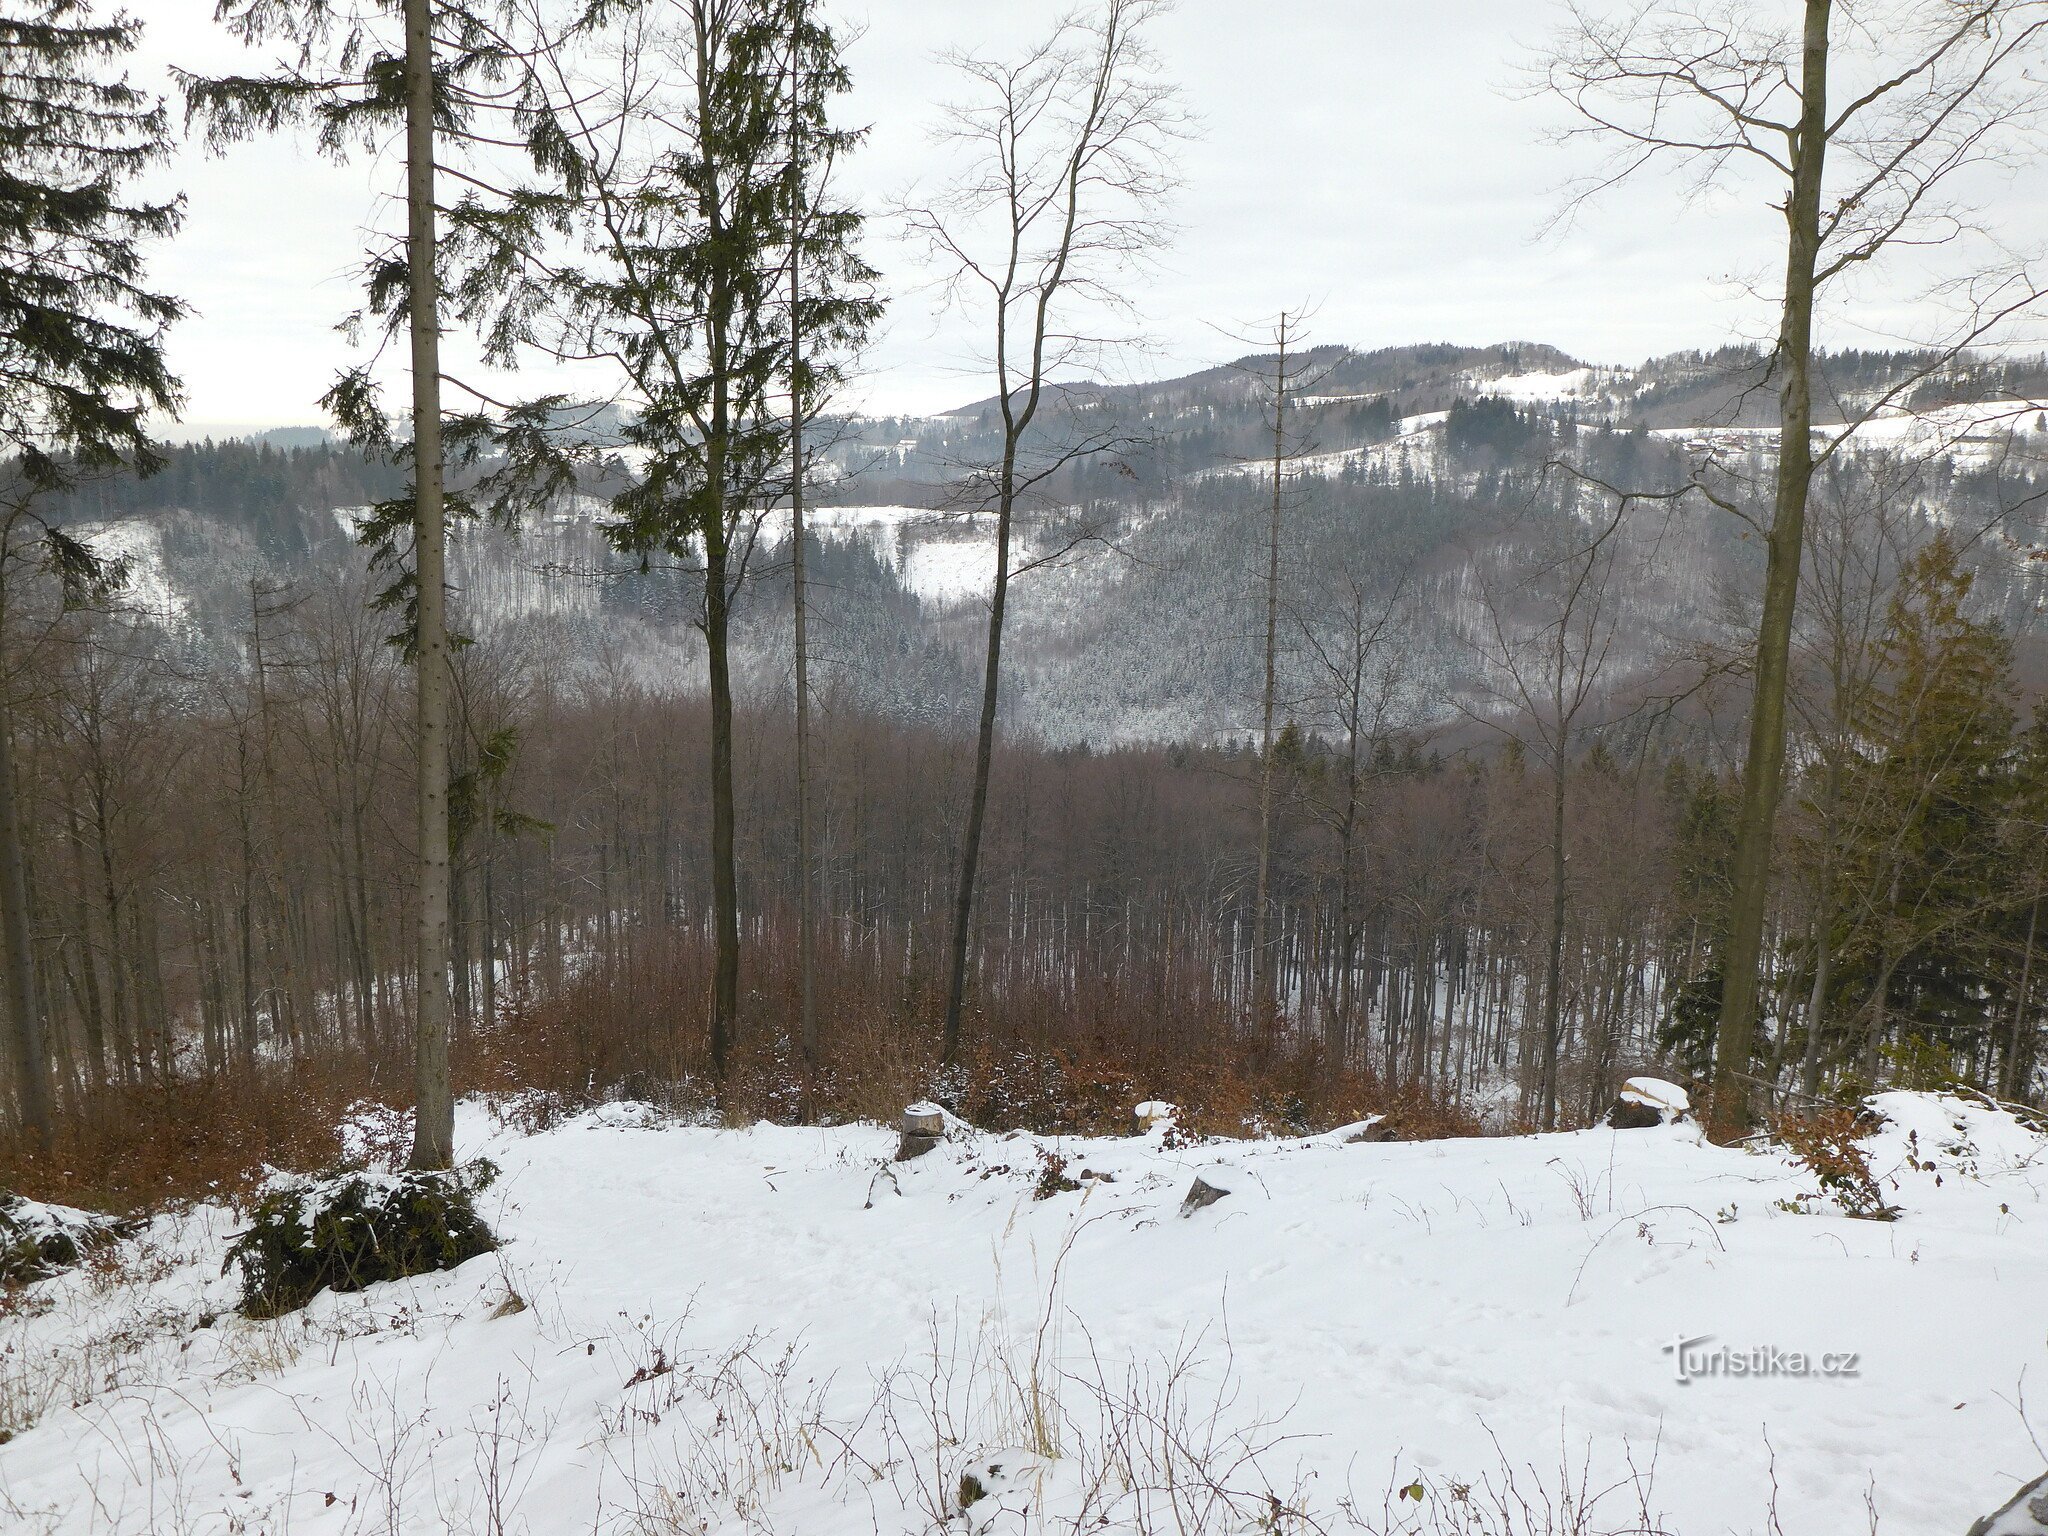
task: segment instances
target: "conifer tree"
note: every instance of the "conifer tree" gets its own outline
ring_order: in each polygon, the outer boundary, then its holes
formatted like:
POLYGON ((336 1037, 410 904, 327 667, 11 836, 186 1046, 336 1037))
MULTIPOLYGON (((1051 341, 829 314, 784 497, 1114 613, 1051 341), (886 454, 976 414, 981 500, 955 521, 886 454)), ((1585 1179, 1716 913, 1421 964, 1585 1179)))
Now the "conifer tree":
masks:
POLYGON ((1953 540, 1939 532, 1903 569, 1878 657, 1881 677, 1859 724, 1866 751, 1850 772, 1851 831, 1846 874, 1857 896, 1841 946, 1842 978, 1866 999, 1861 1013, 1862 1073, 1874 1080, 1884 1048, 1920 1038, 1933 1053, 1945 1055, 1968 1035, 1990 1026, 1987 924, 2012 903, 1998 831, 2012 798, 2013 715, 2009 706, 2011 643, 1997 626, 1972 615, 1967 602, 1973 581, 1953 540))
MULTIPOLYGON (((623 9, 609 44, 628 63, 615 87, 594 89, 563 48, 546 52, 548 82, 538 110, 551 125, 548 165, 561 178, 556 189, 530 189, 498 231, 506 252, 531 251, 550 230, 571 236, 589 259, 577 264, 501 257, 485 264, 522 271, 507 308, 528 317, 529 334, 557 357, 610 368, 623 424, 618 434, 633 473, 612 501, 607 537, 649 570, 657 560, 702 582, 696 623, 706 642, 710 702, 711 900, 715 957, 709 1028, 713 1073, 722 1078, 737 1034, 740 964, 731 630, 734 605, 750 573, 766 512, 793 490, 801 507, 802 428, 838 376, 832 359, 857 342, 877 313, 869 270, 853 252, 859 217, 827 204, 824 172, 857 137, 830 123, 828 104, 848 83, 835 38, 808 7, 789 0, 653 0, 623 9)), ((528 439, 513 445, 515 460, 543 464, 559 447, 528 439)))
MULTIPOLYGON (((338 159, 374 147, 394 131, 404 140, 406 232, 369 257, 366 310, 350 326, 372 319, 409 346, 410 442, 397 444, 369 364, 345 371, 326 399, 337 420, 359 442, 410 462, 407 492, 377 506, 360 531, 377 564, 393 573, 379 603, 404 611, 400 642, 416 666, 415 1132, 411 1160, 417 1168, 446 1168, 453 1160, 453 1108, 449 1061, 451 846, 449 816, 451 635, 446 612, 445 550, 448 515, 474 512, 478 496, 448 497, 441 336, 445 312, 487 324, 492 354, 508 353, 520 320, 497 303, 505 285, 496 268, 473 264, 444 300, 443 241, 495 225, 505 197, 479 176, 464 175, 460 202, 444 206, 437 183, 441 154, 474 143, 520 143, 545 164, 548 123, 534 113, 531 62, 541 45, 561 35, 520 5, 482 0, 218 0, 215 15, 248 45, 285 44, 286 56, 270 75, 186 80, 188 111, 206 122, 215 145, 297 124, 315 125, 322 150, 338 159)), ((471 410, 453 427, 472 455, 497 434, 488 416, 471 410)), ((498 488, 493 510, 550 488, 521 481, 498 488)), ((571 36, 603 8, 599 0, 560 23, 571 36)), ((512 431, 527 428, 547 411, 545 404, 513 412, 512 431)))
MULTIPOLYGON (((128 82, 119 65, 139 41, 140 24, 123 15, 97 21, 88 0, 41 0, 0 19, 0 456, 0 645, 38 584, 53 589, 56 604, 73 604, 105 592, 121 572, 47 518, 43 501, 88 474, 126 464, 146 473, 160 462, 149 436, 149 414, 176 410, 180 390, 163 357, 164 334, 183 308, 146 284, 144 248, 177 228, 182 204, 129 198, 127 186, 168 151, 164 108, 128 82)), ((0 906, 18 1108, 23 1123, 45 1148, 51 1137, 51 1093, 31 936, 32 917, 13 751, 13 667, 0 680, 0 906)))

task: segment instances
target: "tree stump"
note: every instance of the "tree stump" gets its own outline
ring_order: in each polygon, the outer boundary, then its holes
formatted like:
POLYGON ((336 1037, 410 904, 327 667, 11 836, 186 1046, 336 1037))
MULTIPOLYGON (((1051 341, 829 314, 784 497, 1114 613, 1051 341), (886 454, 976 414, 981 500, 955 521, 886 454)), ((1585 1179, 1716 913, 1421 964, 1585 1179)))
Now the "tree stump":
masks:
POLYGON ((899 1126, 899 1144, 894 1161, 903 1162, 922 1156, 937 1147, 945 1137, 945 1114, 941 1107, 924 1100, 906 1107, 899 1126))
POLYGON ((1626 1080, 1606 1118, 1608 1124, 1615 1129, 1644 1129, 1685 1119, 1691 1110, 1689 1097, 1682 1088, 1661 1079, 1638 1076, 1626 1080))

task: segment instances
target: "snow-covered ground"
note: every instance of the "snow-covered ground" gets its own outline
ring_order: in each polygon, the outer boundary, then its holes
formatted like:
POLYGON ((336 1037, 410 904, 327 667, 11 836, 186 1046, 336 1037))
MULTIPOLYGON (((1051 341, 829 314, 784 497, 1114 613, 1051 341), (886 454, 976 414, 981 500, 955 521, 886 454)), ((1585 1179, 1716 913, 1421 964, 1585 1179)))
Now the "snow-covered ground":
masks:
POLYGON ((1526 402, 1560 402, 1587 397, 1600 377, 1599 372, 1589 365, 1561 372, 1531 372, 1488 379, 1475 374, 1468 377, 1474 388, 1486 394, 1526 402))
POLYGON ((161 528, 157 524, 139 519, 85 523, 71 530, 102 560, 124 562, 126 578, 118 595, 121 605, 173 632, 183 629, 190 620, 190 600, 174 585, 165 555, 161 528))
POLYGON ((2021 1411, 2033 1384, 2034 1436, 2047 1437, 2048 1142, 1999 1112, 1951 1098, 1889 1094, 1871 1156, 1902 1219, 1858 1222, 1816 1207, 1814 1179, 1782 1153, 1708 1147, 1693 1126, 1411 1144, 1323 1138, 1173 1146, 1161 1122, 1143 1138, 1057 1141, 961 1133, 921 1160, 895 1166, 884 1129, 684 1128, 620 1105, 523 1137, 465 1105, 459 1139, 505 1170, 489 1197, 506 1248, 455 1272, 320 1300, 300 1316, 262 1325, 234 1318, 219 1255, 233 1215, 209 1208, 157 1222, 126 1267, 49 1281, 16 1299, 2 1325, 0 1413, 39 1420, 0 1448, 0 1526, 11 1532, 778 1532, 820 1536, 929 1531, 956 1512, 963 1473, 988 1492, 951 1530, 1223 1531, 1367 1529, 1503 1531, 1501 1523, 1449 1523, 1513 1477, 1521 1498, 1557 1500, 1562 1482, 1615 1491, 1581 1530, 1634 1532, 1639 1497, 1678 1536, 1862 1534, 1867 1497, 1888 1536, 1955 1536, 2043 1466, 2021 1411), (1182 1199, 1199 1173, 1230 1193, 1184 1216, 1182 1199), (1048 1151, 1077 1186, 1034 1199, 1048 1151), (1734 1374, 1759 1350, 1779 1374, 1734 1374))

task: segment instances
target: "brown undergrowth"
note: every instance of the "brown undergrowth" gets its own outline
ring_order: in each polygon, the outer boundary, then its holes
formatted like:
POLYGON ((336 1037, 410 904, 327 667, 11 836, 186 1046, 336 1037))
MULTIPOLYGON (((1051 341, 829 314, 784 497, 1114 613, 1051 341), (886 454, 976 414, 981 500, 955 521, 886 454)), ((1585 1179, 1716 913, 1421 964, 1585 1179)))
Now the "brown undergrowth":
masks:
MULTIPOLYGON (((459 1090, 499 1096, 517 1123, 534 1130, 600 1102, 632 1098, 708 1122, 892 1120, 911 1099, 934 1096, 965 1118, 992 1129, 1126 1134, 1136 1102, 1171 1100, 1188 1130, 1223 1136, 1306 1133, 1382 1114, 1386 1132, 1412 1140, 1479 1132, 1476 1120, 1423 1088, 1388 1088, 1368 1072, 1332 1063, 1322 1039, 1248 1030, 1228 1006, 1192 985, 1147 985, 1141 997, 1114 984, 1007 980, 984 988, 959 1062, 940 1066, 936 985, 865 956, 833 956, 819 970, 820 1070, 807 1074, 796 1030, 797 986, 792 956, 757 954, 723 1087, 715 1084, 705 1035, 710 958, 690 934, 648 935, 629 955, 590 964, 552 997, 509 1004, 491 1027, 460 1032, 455 1054, 459 1090)), ((388 1045, 261 1064, 213 1078, 98 1090, 66 1105, 53 1156, 40 1156, 18 1135, 0 1141, 0 1189, 125 1214, 174 1200, 246 1193, 266 1166, 317 1171, 344 1155, 337 1128, 354 1105, 405 1103, 409 1074, 398 1037, 388 1045)))

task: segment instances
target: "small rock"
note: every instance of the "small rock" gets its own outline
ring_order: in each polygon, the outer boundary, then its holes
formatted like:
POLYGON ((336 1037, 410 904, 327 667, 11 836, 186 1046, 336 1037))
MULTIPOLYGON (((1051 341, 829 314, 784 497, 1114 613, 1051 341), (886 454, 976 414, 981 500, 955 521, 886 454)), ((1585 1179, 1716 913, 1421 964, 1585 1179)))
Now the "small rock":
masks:
POLYGON ((1203 1169, 1194 1179, 1181 1205, 1180 1214, 1185 1217, 1216 1203, 1230 1194, 1239 1182, 1237 1171, 1219 1164, 1203 1169))

